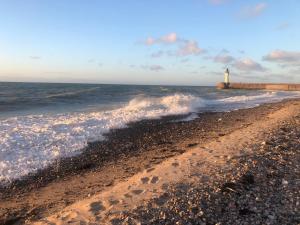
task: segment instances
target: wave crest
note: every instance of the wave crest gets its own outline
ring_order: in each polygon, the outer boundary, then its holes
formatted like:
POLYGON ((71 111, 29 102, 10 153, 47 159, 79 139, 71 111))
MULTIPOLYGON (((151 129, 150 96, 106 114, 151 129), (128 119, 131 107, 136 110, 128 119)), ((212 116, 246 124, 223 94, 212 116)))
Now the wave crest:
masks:
POLYGON ((127 123, 147 119, 158 118, 162 116, 178 114, 184 114, 194 110, 195 106, 202 104, 202 99, 191 95, 176 94, 157 98, 139 97, 132 99, 129 103, 118 109, 108 111, 96 112, 74 113, 68 113, 53 115, 39 115, 15 117, 0 121, 0 157, 2 160, 0 166, 0 181, 14 179, 18 178, 38 169, 44 167, 55 160, 56 158, 70 156, 76 154, 86 146, 88 141, 94 141, 103 139, 103 134, 112 129, 125 127, 127 123))
MULTIPOLYGON (((108 132, 112 129, 125 127, 128 123, 146 119, 158 118, 163 116, 196 112, 201 108, 223 111, 239 108, 252 107, 258 104, 266 102, 279 101, 285 98, 299 97, 299 92, 294 94, 288 93, 274 92, 260 93, 254 96, 249 96, 243 95, 220 99, 212 99, 210 100, 187 94, 175 94, 162 97, 151 97, 139 96, 133 99, 118 109, 97 112, 71 113, 67 113, 52 115, 36 115, 13 117, 4 120, 0 120, 0 182, 18 178, 45 167, 56 159, 62 157, 67 157, 78 153, 87 146, 88 141, 102 140, 103 134, 108 132)), ((190 119, 197 118, 194 114, 190 119)))
POLYGON ((156 97, 139 97, 132 99, 124 109, 124 110, 135 111, 143 110, 148 111, 156 111, 157 115, 158 116, 169 114, 179 114, 188 113, 194 111, 199 107, 205 106, 205 102, 202 98, 191 95, 177 94, 167 96, 155 98, 156 97), (157 110, 161 111, 159 112, 157 110))

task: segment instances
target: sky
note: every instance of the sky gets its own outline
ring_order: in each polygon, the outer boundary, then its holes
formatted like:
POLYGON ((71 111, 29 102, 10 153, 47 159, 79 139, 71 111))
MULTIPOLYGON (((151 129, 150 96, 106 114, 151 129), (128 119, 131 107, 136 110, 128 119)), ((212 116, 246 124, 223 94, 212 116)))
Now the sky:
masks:
POLYGON ((125 0, 0 0, 0 81, 46 82, 144 84, 191 85, 212 85, 223 80, 223 74, 226 67, 230 69, 232 82, 300 82, 300 0, 257 1, 250 0, 125 0))

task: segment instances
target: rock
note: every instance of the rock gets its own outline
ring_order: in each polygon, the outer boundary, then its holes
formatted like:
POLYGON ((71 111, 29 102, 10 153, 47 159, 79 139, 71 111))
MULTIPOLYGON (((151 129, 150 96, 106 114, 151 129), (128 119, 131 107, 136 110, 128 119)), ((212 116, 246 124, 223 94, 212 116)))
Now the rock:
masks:
POLYGON ((282 185, 288 185, 288 181, 284 179, 282 179, 282 185))
POLYGON ((274 220, 276 218, 272 215, 268 215, 268 217, 270 220, 274 220))

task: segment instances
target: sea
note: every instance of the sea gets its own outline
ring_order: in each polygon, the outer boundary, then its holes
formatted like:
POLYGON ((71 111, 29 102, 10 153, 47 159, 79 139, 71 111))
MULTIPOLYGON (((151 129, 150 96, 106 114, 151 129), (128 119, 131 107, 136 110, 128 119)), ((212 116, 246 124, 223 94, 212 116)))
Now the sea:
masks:
POLYGON ((169 115, 183 115, 183 121, 190 121, 202 115, 198 112, 217 111, 228 111, 254 107, 264 103, 276 102, 289 98, 300 98, 300 92, 271 91, 259 90, 218 90, 214 87, 196 86, 168 86, 89 84, 28 83, 16 83, 0 82, 0 183, 7 183, 46 167, 59 158, 74 156, 83 152, 89 142, 104 140, 103 135, 113 129, 126 127, 129 123, 146 119, 154 119, 169 115))

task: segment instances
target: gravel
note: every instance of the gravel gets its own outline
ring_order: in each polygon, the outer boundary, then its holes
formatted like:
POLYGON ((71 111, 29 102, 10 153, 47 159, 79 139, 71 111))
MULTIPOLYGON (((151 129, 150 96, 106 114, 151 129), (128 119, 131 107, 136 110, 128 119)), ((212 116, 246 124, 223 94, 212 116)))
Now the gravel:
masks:
POLYGON ((123 213, 111 221, 112 224, 134 224, 195 225, 249 224, 253 225, 256 224, 300 224, 300 117, 298 116, 291 121, 283 123, 276 132, 270 133, 268 139, 261 143, 251 144, 245 148, 252 150, 252 154, 242 155, 238 157, 228 158, 227 165, 228 169, 220 168, 216 168, 210 175, 206 182, 182 183, 167 188, 166 193, 152 200, 144 205, 123 213))

